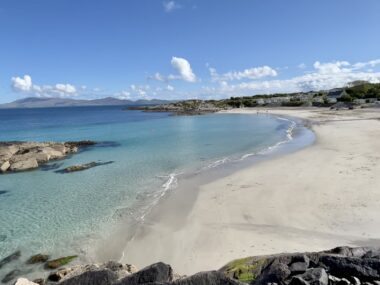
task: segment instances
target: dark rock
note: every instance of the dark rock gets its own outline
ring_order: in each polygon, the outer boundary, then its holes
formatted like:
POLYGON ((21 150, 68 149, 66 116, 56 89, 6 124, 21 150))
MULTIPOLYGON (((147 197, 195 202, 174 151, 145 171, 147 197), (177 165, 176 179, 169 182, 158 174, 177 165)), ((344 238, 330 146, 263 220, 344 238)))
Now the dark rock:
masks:
POLYGON ((32 256, 27 260, 27 262, 25 263, 30 264, 43 263, 47 261, 49 259, 49 255, 41 254, 37 254, 32 256))
POLYGON ((6 274, 1 281, 3 283, 7 283, 11 281, 21 275, 23 273, 20 270, 16 269, 14 270, 13 270, 6 274))
POLYGON ((1 269, 4 265, 9 263, 13 261, 18 259, 21 255, 21 252, 19 251, 17 251, 4 258, 0 261, 0 267, 1 269))
POLYGON ((365 258, 353 257, 349 257, 329 255, 321 255, 319 259, 319 263, 327 268, 327 269, 332 275, 343 278, 347 278, 351 276, 355 276, 361 280, 368 281, 366 280, 372 281, 370 280, 380 279, 380 259, 365 258))
POLYGON ((83 147, 92 146, 96 144, 96 142, 95 141, 87 140, 83 140, 81 141, 71 141, 65 142, 65 146, 67 146, 71 148, 76 147, 83 147))
POLYGON ((173 271, 170 265, 164 264, 166 263, 159 262, 146 267, 139 271, 135 273, 120 280, 117 284, 120 285, 135 285, 139 284, 152 283, 156 282, 161 283, 169 282, 173 280, 173 271))
POLYGON ((300 256, 296 256, 292 259, 292 263, 290 264, 289 268, 293 275, 294 274, 301 273, 305 272, 308 268, 310 263, 310 259, 306 255, 302 255, 300 256))
POLYGON ((117 274, 109 269, 101 269, 103 270, 92 271, 88 271, 84 272, 81 274, 64 280, 59 283, 61 285, 110 285, 114 283, 117 279, 117 274))
POLYGON ((257 278, 254 284, 258 284, 277 283, 282 283, 282 281, 288 278, 291 274, 291 272, 288 267, 286 263, 282 263, 282 262, 281 258, 277 258, 272 261, 272 263, 267 266, 257 278))
POLYGON ((292 278, 290 284, 288 285, 309 285, 307 284, 314 285, 328 285, 329 279, 327 274, 325 270, 321 268, 311 268, 313 269, 308 269, 305 273, 301 275, 297 275, 292 278))
POLYGON ((184 278, 170 283, 165 283, 163 284, 182 285, 241 285, 246 284, 235 280, 231 279, 226 276, 222 273, 217 271, 211 271, 207 272, 204 272, 198 273, 189 277, 184 278))
POLYGON ((50 269, 56 269, 60 267, 69 263, 77 257, 76 255, 72 256, 63 257, 53 260, 48 261, 45 265, 45 268, 50 269))

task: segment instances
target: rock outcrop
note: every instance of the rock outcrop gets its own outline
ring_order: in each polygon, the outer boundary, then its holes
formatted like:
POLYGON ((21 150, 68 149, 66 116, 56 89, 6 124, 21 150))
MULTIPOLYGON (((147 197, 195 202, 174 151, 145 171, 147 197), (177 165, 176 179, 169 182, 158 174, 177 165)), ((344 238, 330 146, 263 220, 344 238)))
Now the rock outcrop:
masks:
POLYGON ((90 146, 96 144, 94 141, 79 141, 77 142, 0 142, 0 173, 25 171, 35 169, 44 164, 52 160, 64 159, 67 155, 77 152, 79 148, 90 146))

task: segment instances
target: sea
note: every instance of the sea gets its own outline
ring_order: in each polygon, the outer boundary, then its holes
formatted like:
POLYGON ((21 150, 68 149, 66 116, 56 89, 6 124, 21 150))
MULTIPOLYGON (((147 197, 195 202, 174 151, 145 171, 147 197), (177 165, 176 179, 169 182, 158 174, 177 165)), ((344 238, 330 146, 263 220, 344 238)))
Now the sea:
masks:
MULTIPOLYGON (((93 140, 99 142, 95 146, 87 148, 63 160, 51 162, 38 170, 0 175, 0 260, 16 250, 21 250, 20 264, 33 254, 46 253, 54 257, 76 254, 84 261, 93 243, 112 230, 112 226, 123 219, 138 222, 164 197, 181 185, 181 176, 206 171, 244 160, 256 155, 266 155, 275 149, 292 141, 295 133, 300 124, 290 118, 279 117, 263 112, 254 115, 221 113, 198 116, 173 116, 168 113, 155 113, 132 110, 125 110, 119 106, 106 106, 102 107, 79 107, 20 109, 0 109, 0 141, 62 141, 93 140), (68 166, 91 162, 111 162, 84 171, 69 173, 62 173, 58 171, 68 166)), ((10 264, 0 268, 0 277, 15 266, 10 264)), ((33 269, 24 267, 27 273, 33 269)))

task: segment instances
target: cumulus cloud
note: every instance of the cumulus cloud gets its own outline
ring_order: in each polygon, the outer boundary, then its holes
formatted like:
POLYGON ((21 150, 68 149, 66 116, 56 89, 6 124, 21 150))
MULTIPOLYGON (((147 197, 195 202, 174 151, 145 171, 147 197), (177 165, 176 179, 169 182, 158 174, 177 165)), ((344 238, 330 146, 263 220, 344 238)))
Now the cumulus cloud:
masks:
POLYGON ((157 72, 152 76, 149 76, 148 79, 151 79, 159 81, 166 82, 173 80, 183 80, 187 82, 191 82, 192 83, 197 82, 197 78, 193 71, 189 62, 189 61, 184 58, 176 57, 172 57, 171 62, 172 67, 177 71, 177 74, 171 74, 167 76, 165 76, 157 72))
MULTIPOLYGON (((179 74, 181 79, 188 82, 195 82, 198 80, 193 72, 190 64, 186 59, 178 57, 172 57, 171 64, 172 65, 174 69, 176 69, 179 74)), ((175 76, 170 76, 174 79, 177 77, 175 76)))
POLYGON ((12 88, 16 91, 24 92, 28 92, 32 89, 33 85, 32 84, 32 80, 30 76, 29 75, 25 75, 22 77, 12 77, 12 88))
POLYGON ((218 74, 215 68, 210 67, 209 70, 212 81, 229 81, 247 79, 257 79, 265 77, 274 77, 278 75, 276 70, 268 66, 262 66, 260 67, 255 67, 247 69, 240 71, 232 71, 222 74, 218 74))
POLYGON ((181 6, 177 3, 174 1, 166 1, 162 3, 164 4, 163 5, 165 12, 169 13, 173 11, 174 10, 181 8, 181 6))
POLYGON ((24 77, 11 77, 11 83, 12 89, 17 92, 29 93, 27 94, 42 97, 51 97, 58 96, 62 97, 69 96, 73 96, 77 95, 77 91, 76 87, 70 84, 63 84, 59 83, 54 85, 44 85, 40 86, 40 85, 33 84, 31 76, 27 75, 22 76, 24 77))

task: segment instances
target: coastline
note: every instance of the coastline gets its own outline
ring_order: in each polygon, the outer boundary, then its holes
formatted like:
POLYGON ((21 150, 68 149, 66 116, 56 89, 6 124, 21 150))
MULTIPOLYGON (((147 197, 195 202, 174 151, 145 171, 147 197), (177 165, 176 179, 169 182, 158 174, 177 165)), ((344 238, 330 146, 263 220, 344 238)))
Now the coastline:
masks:
MULTIPOLYGON (((180 273, 188 274, 203 270, 214 269, 233 259, 246 256, 305 250, 319 250, 340 245, 379 245, 380 241, 376 239, 380 233, 376 226, 380 220, 380 216, 377 212, 380 202, 380 195, 375 188, 380 182, 379 178, 374 174, 380 172, 380 154, 376 146, 380 140, 380 131, 379 111, 375 109, 344 111, 332 111, 325 109, 281 109, 269 109, 270 114, 290 116, 310 121, 317 138, 315 144, 291 154, 275 156, 268 160, 261 161, 204 185, 195 191, 175 191, 162 201, 139 228, 135 238, 128 242, 122 262, 129 262, 139 266, 160 260, 174 265, 180 273)), ((232 110, 232 112, 256 114, 257 109, 232 110)))

